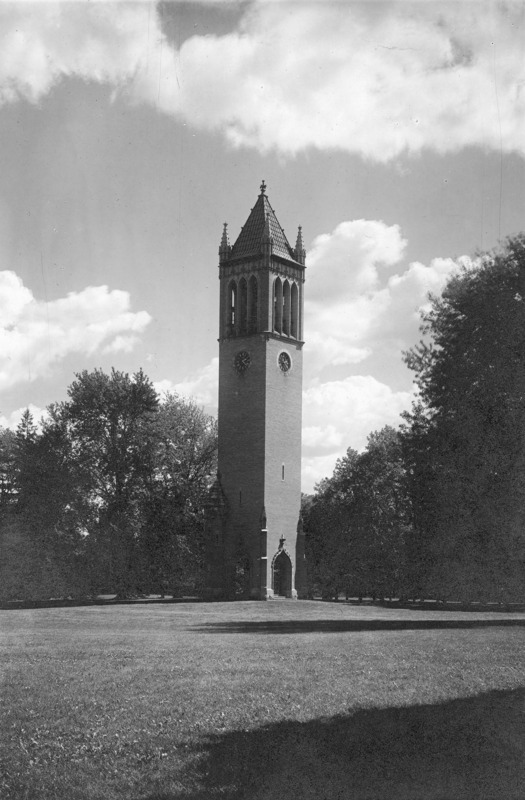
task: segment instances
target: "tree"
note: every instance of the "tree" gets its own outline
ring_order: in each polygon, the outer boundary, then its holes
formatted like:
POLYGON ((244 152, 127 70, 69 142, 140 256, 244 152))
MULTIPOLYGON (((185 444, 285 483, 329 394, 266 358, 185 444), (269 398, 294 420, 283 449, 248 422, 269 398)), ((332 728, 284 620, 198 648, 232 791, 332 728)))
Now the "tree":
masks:
POLYGON ((411 543, 410 560, 413 576, 418 576, 419 590, 439 596, 501 599, 522 596, 525 564, 525 540, 522 532, 525 524, 525 235, 510 238, 500 250, 479 256, 471 266, 464 266, 449 281, 440 298, 432 298, 430 310, 424 315, 422 331, 426 339, 406 354, 406 363, 415 372, 420 395, 410 414, 406 414, 407 426, 404 433, 404 450, 409 470, 416 536, 411 543))
POLYGON ((406 479, 399 432, 387 425, 381 431, 370 434, 365 451, 358 458, 352 478, 353 504, 352 512, 353 537, 359 548, 363 577, 368 593, 375 597, 393 596, 399 594, 403 582, 405 566, 405 540, 410 531, 410 507, 406 490, 406 479))
POLYGON ((152 591, 168 591, 177 592, 190 584, 195 588, 203 565, 204 510, 209 488, 216 471, 217 441, 217 422, 194 403, 170 392, 163 398, 153 424, 154 453, 153 468, 148 481, 148 491, 145 503, 145 519, 142 541, 149 572, 148 584, 152 591))
POLYGON ((303 498, 302 511, 304 528, 306 533, 305 544, 308 569, 308 582, 312 593, 320 592, 325 597, 337 597, 339 592, 348 584, 351 560, 349 549, 349 524, 351 501, 351 478, 358 456, 356 451, 349 448, 343 458, 338 459, 332 477, 324 479, 315 487, 315 495, 310 498, 303 498))
POLYGON ((305 513, 308 545, 309 571, 328 596, 335 596, 343 589, 357 596, 369 595, 381 597, 397 594, 402 584, 404 569, 404 543, 410 529, 410 510, 407 498, 405 475, 399 433, 389 426, 369 436, 366 450, 360 454, 351 449, 337 463, 332 478, 324 480, 316 489, 316 494, 305 513))
POLYGON ((31 504, 33 493, 36 488, 32 479, 32 466, 34 461, 38 432, 31 412, 26 409, 17 428, 14 441, 15 487, 19 509, 23 509, 31 504))
POLYGON ((100 587, 115 589, 121 595, 135 593, 141 566, 140 557, 141 506, 153 468, 154 447, 153 420, 158 408, 158 397, 152 384, 141 370, 133 376, 114 370, 108 375, 99 370, 89 373, 85 371, 76 375, 76 381, 68 388, 69 400, 56 409, 55 425, 64 425, 71 445, 70 458, 74 465, 74 471, 84 489, 93 519, 89 532, 88 549, 100 579, 100 587))
POLYGON ((12 430, 8 429, 0 428, 0 518, 3 518, 12 508, 16 500, 15 471, 15 458, 16 436, 12 430))
POLYGON ((149 379, 140 371, 132 376, 113 370, 110 375, 97 370, 78 374, 68 390, 68 401, 51 405, 38 430, 29 412, 25 413, 16 433, 0 432, 0 462, 2 480, 0 544, 6 589, 2 596, 52 596, 114 590, 121 595, 173 591, 198 584, 203 560, 204 509, 210 484, 216 472, 217 423, 192 402, 171 394, 160 401, 149 379))
POLYGON ((72 462, 67 458, 69 444, 59 428, 53 425, 53 408, 48 420, 42 423, 42 431, 38 430, 29 411, 25 411, 16 432, 6 437, 10 447, 8 493, 9 501, 4 507, 1 521, 0 538, 2 577, 2 599, 55 597, 86 593, 88 589, 84 566, 81 562, 82 539, 81 530, 75 517, 75 494, 81 491, 74 474, 72 462))

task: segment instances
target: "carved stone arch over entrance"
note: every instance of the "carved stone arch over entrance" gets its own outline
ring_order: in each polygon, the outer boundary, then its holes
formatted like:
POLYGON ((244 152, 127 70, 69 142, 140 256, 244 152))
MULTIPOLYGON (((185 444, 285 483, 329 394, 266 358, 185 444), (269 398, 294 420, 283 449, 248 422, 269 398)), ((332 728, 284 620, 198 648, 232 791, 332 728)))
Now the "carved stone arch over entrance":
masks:
POLYGON ((272 588, 274 596, 292 597, 292 562, 290 557, 285 549, 281 549, 274 557, 272 561, 272 588))

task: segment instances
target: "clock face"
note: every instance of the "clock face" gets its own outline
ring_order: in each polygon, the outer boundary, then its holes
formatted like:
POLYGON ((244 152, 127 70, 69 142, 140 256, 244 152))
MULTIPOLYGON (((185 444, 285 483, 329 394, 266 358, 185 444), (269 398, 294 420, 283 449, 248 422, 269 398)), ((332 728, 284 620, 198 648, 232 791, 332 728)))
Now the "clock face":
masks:
POLYGON ((291 360, 290 355, 284 351, 279 354, 278 359, 278 363, 281 371, 286 372, 291 368, 291 360))
POLYGON ((250 354, 246 350, 242 350, 237 353, 234 358, 234 366, 239 374, 243 374, 248 368, 250 366, 251 360, 250 354))

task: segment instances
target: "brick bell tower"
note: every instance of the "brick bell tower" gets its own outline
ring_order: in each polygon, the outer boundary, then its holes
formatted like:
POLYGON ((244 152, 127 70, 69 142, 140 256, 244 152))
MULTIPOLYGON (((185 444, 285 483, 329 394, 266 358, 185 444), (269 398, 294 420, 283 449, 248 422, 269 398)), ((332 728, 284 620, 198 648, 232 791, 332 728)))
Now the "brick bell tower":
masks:
POLYGON ((257 200, 233 247, 229 242, 225 223, 219 250, 220 306, 219 347, 218 477, 211 494, 208 515, 208 586, 215 597, 266 599, 277 597, 303 597, 306 592, 306 573, 301 515, 301 459, 303 292, 305 273, 305 254, 300 226, 295 247, 291 247, 268 199, 264 180, 257 200))

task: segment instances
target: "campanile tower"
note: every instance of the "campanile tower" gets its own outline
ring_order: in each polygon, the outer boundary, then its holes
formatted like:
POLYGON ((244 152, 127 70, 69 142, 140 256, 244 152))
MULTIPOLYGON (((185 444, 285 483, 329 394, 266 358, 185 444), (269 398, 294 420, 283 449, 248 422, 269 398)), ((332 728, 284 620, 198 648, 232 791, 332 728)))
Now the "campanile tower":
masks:
POLYGON ((268 199, 264 180, 254 207, 234 244, 230 245, 225 223, 219 250, 220 292, 219 359, 219 432, 218 479, 213 491, 213 509, 209 535, 210 588, 219 596, 261 599, 304 596, 306 580, 303 537, 300 510, 303 314, 303 291, 305 272, 305 254, 300 226, 295 247, 291 247, 268 199))

